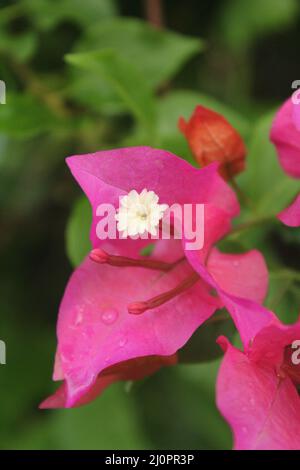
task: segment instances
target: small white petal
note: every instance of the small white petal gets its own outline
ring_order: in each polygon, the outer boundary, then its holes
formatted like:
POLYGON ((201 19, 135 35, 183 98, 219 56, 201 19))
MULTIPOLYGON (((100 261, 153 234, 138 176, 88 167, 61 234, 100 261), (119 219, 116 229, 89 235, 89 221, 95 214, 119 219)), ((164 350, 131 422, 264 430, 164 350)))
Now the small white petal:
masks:
POLYGON ((154 236, 157 236, 157 229, 160 220, 161 220, 166 209, 168 209, 168 205, 164 204, 158 204, 159 198, 153 191, 148 191, 145 187, 140 194, 135 190, 131 190, 128 194, 120 198, 120 206, 117 214, 115 218, 118 222, 117 226, 118 230, 129 236, 142 235, 147 232, 154 236))

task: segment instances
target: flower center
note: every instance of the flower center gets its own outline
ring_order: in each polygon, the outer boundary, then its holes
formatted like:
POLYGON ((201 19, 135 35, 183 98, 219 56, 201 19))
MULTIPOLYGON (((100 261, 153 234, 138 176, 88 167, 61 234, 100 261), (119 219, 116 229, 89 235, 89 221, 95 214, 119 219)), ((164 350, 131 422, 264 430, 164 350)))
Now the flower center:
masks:
POLYGON ((153 191, 149 191, 144 188, 140 194, 136 190, 132 190, 126 195, 121 197, 118 211, 116 215, 117 225, 117 229, 125 237, 129 236, 142 235, 145 233, 149 233, 154 236, 156 236, 159 223, 163 216, 165 211, 168 207, 168 205, 158 203, 159 198, 153 191))

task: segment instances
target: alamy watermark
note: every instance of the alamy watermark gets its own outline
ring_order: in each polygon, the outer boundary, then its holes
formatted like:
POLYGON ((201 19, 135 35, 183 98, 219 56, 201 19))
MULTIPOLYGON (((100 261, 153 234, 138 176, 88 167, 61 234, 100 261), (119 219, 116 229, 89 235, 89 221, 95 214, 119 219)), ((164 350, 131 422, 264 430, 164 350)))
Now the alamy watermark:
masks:
POLYGON ((100 219, 96 225, 96 234, 98 239, 103 240, 110 240, 132 238, 130 239, 155 240, 161 239, 165 240, 172 239, 178 240, 185 239, 185 250, 199 250, 203 248, 204 244, 204 228, 205 204, 174 204, 170 206, 164 205, 164 209, 159 208, 157 203, 148 205, 142 204, 138 199, 132 204, 127 201, 122 209, 122 202, 120 197, 120 205, 118 210, 113 204, 105 203, 101 204, 97 207, 96 216, 100 219))
POLYGON ((296 340, 291 344, 291 348, 296 351, 294 351, 291 356, 291 361, 293 365, 299 365, 300 363, 300 340, 296 340))
POLYGON ((293 104, 298 105, 300 104, 300 80, 294 80, 291 86, 293 90, 295 90, 292 95, 292 100, 293 104))
POLYGON ((6 85, 4 81, 2 80, 0 80, 0 104, 6 104, 6 85))
POLYGON ((2 340, 0 340, 0 365, 5 365, 6 363, 6 343, 2 340))

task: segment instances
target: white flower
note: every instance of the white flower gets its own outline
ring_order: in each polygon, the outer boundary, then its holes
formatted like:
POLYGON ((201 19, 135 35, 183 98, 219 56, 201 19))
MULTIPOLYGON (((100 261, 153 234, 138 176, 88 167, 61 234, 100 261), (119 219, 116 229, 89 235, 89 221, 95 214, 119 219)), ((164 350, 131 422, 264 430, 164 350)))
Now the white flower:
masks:
POLYGON ((138 235, 138 234, 142 235, 147 232, 154 236, 157 236, 157 229, 159 222, 162 218, 165 211, 169 206, 165 204, 158 204, 159 198, 153 191, 149 191, 144 188, 140 194, 135 190, 131 190, 127 195, 120 197, 120 205, 117 213, 115 217, 118 222, 117 227, 124 237, 138 235))

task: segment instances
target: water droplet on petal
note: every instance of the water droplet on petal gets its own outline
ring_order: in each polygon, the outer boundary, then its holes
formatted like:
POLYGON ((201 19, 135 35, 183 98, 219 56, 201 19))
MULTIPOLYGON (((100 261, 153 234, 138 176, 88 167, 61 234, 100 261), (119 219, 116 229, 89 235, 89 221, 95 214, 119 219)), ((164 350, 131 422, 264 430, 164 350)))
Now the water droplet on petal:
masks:
POLYGON ((82 311, 79 311, 75 320, 74 324, 75 326, 79 326, 82 322, 83 320, 83 316, 82 311))
POLYGON ((122 338, 121 340, 120 338, 119 345, 120 347, 124 347, 127 342, 127 339, 126 338, 122 338))
POLYGON ((103 322, 107 325, 111 325, 112 324, 116 321, 118 317, 118 313, 117 310, 113 309, 108 309, 103 312, 101 317, 103 322))
POLYGON ((243 426, 242 429, 242 431, 244 434, 247 433, 248 430, 246 426, 243 426))
POLYGON ((239 267, 239 261, 235 260, 234 262, 233 260, 233 266, 235 267, 239 267))

